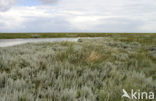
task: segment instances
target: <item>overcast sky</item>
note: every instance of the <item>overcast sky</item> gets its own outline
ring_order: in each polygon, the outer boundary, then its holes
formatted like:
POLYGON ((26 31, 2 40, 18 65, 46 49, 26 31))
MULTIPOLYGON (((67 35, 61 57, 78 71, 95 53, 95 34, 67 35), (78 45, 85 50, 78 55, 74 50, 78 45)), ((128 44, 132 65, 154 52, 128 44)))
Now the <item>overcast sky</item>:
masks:
POLYGON ((0 0, 0 32, 156 32, 156 0, 0 0))

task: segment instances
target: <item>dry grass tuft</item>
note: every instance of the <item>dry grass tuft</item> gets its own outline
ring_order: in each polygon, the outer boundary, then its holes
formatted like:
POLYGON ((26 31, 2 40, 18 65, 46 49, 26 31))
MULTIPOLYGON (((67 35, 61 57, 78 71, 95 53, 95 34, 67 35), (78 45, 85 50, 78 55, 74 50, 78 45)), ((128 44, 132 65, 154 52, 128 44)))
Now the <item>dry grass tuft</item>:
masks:
POLYGON ((101 54, 94 51, 92 51, 87 59, 87 61, 91 62, 95 62, 101 59, 102 55, 101 54))

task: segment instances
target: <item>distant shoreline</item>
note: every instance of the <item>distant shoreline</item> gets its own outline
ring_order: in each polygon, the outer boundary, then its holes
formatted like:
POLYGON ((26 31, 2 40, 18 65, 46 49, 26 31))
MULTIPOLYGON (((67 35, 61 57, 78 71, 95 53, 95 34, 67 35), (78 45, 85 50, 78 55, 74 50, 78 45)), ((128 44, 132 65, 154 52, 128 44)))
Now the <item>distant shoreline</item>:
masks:
POLYGON ((130 35, 150 35, 148 34, 156 35, 156 33, 0 33, 0 39, 9 39, 24 38, 66 38, 64 37, 68 38, 72 37, 70 38, 79 37, 107 37, 111 36, 110 37, 118 35, 126 36, 125 35, 127 36, 128 35, 132 36, 130 35))

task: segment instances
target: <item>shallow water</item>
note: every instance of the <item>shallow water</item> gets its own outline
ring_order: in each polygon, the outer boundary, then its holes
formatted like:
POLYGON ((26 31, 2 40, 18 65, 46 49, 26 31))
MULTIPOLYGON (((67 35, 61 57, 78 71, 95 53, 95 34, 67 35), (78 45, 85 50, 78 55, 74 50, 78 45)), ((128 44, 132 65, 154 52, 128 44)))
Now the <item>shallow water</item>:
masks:
MULTIPOLYGON (((0 47, 5 47, 18 45, 22 44, 31 43, 46 42, 54 42, 69 41, 77 41, 81 38, 29 38, 31 39, 0 39, 0 47)), ((84 37, 86 38, 82 38, 83 39, 96 39, 94 38, 90 38, 84 37)))
POLYGON ((31 43, 46 42, 54 42, 69 41, 78 41, 79 38, 41 38, 33 39, 35 38, 31 38, 29 39, 0 39, 0 47, 5 47, 18 45, 27 43, 31 43))

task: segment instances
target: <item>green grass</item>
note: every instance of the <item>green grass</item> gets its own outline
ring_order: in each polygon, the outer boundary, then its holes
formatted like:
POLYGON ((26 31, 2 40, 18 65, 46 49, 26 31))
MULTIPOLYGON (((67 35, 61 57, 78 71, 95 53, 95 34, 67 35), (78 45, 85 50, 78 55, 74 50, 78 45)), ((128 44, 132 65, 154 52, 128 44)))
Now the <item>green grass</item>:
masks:
MULTIPOLYGON (((106 37, 111 36, 111 37, 115 35, 131 35, 129 36, 134 35, 140 36, 141 35, 145 35, 148 33, 0 33, 0 39, 8 39, 23 38, 54 38, 69 37, 106 37)), ((153 35, 156 33, 149 33, 147 34, 153 35)))
MULTIPOLYGON (((129 100, 125 98, 121 98, 123 88, 130 92, 131 89, 145 91, 152 91, 156 94, 156 34, 144 34, 140 35, 134 34, 115 34, 117 35, 108 36, 98 39, 81 39, 77 42, 61 42, 47 43, 29 44, 14 46, 12 47, 0 48, 0 101, 136 101, 134 100, 129 100)), ((140 100, 143 101, 152 101, 150 100, 140 100)))

